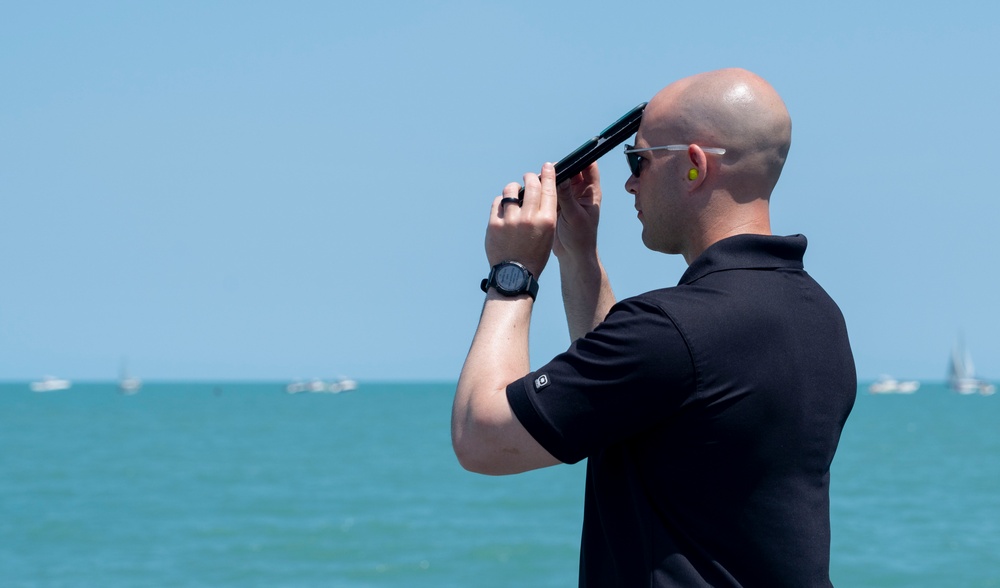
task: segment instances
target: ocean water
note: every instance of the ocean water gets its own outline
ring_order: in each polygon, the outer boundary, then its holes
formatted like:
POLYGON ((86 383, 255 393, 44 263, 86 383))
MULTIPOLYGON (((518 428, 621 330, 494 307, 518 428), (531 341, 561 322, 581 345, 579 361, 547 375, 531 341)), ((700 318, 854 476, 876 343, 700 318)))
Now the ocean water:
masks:
MULTIPOLYGON (((484 477, 462 471, 452 455, 448 433, 453 383, 361 383, 358 390, 337 395, 284 394, 282 383, 148 383, 138 395, 121 396, 112 383, 75 384, 71 390, 41 394, 30 392, 26 383, 0 383, 0 587, 355 587, 575 586, 585 466, 562 466, 510 477, 484 477)), ((1000 397, 958 396, 935 384, 926 384, 914 395, 872 396, 862 389, 833 467, 832 515, 833 529, 832 579, 837 586, 1000 586, 1000 397)))

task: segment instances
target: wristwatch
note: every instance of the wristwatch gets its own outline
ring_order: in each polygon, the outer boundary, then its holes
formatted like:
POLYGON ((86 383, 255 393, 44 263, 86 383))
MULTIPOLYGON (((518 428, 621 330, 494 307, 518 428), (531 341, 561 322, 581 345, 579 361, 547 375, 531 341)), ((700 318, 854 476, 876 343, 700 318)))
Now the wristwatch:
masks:
POLYGON ((527 268, 519 262, 507 260, 499 263, 492 267, 488 278, 481 281, 481 289, 486 293, 491 286, 495 288, 498 293, 504 296, 512 297, 527 293, 535 300, 538 289, 538 283, 527 268))

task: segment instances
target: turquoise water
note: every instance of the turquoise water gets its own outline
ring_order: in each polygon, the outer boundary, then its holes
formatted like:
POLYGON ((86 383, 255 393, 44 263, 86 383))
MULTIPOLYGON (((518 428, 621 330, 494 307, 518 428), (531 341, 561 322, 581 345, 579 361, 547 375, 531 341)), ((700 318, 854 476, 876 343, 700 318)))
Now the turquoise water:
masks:
MULTIPOLYGON (((120 396, 112 384, 77 384, 69 391, 35 394, 23 383, 0 385, 0 587, 310 587, 575 586, 584 466, 565 466, 499 479, 462 472, 451 453, 448 427, 453 384, 383 384, 362 382, 358 391, 336 395, 286 395, 281 383, 148 383, 137 396, 120 396)), ((872 396, 861 392, 834 465, 832 578, 837 586, 1000 586, 1000 397, 958 396, 927 383, 911 396, 872 396)))

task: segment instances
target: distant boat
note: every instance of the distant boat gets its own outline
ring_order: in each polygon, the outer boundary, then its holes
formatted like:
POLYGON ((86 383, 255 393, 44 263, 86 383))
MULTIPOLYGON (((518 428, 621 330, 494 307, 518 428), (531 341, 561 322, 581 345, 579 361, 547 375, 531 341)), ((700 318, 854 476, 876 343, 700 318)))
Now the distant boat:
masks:
POLYGON ((128 375, 127 364, 123 361, 118 380, 118 388, 121 393, 127 395, 137 394, 142 387, 142 383, 141 379, 128 375))
POLYGON ((290 394, 304 393, 339 393, 357 389, 357 381, 343 377, 333 382, 326 382, 320 379, 316 378, 306 381, 298 380, 286 386, 286 392, 290 394))
POLYGON ((869 392, 873 394, 910 394, 915 392, 920 388, 920 384, 917 380, 901 381, 886 375, 882 375, 874 382, 869 387, 869 392))
POLYGON ((952 350, 948 370, 948 383, 950 389, 961 394, 966 395, 978 393, 984 395, 991 395, 995 393, 995 385, 987 381, 976 377, 975 370, 971 355, 965 347, 960 337, 952 350))
POLYGON ((68 389, 72 386, 69 380, 52 376, 44 376, 41 380, 30 383, 30 389, 34 392, 48 392, 68 389))
POLYGON ((356 390, 358 386, 357 382, 355 380, 347 378, 342 378, 332 384, 328 385, 328 389, 333 389, 337 392, 343 392, 356 390))
POLYGON ((142 387, 142 382, 140 379, 133 377, 128 377, 119 380, 118 385, 119 390, 122 394, 129 395, 138 393, 142 387))

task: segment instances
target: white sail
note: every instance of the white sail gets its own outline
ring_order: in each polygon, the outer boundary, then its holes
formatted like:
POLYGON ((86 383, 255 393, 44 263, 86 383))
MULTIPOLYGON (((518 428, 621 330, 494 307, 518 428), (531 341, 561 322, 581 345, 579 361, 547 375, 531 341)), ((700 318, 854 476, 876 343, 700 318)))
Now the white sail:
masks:
POLYGON ((961 394, 971 394, 978 393, 986 395, 994 393, 996 387, 989 382, 976 378, 975 369, 970 353, 965 347, 960 336, 952 350, 948 372, 948 380, 949 386, 952 390, 961 394))

